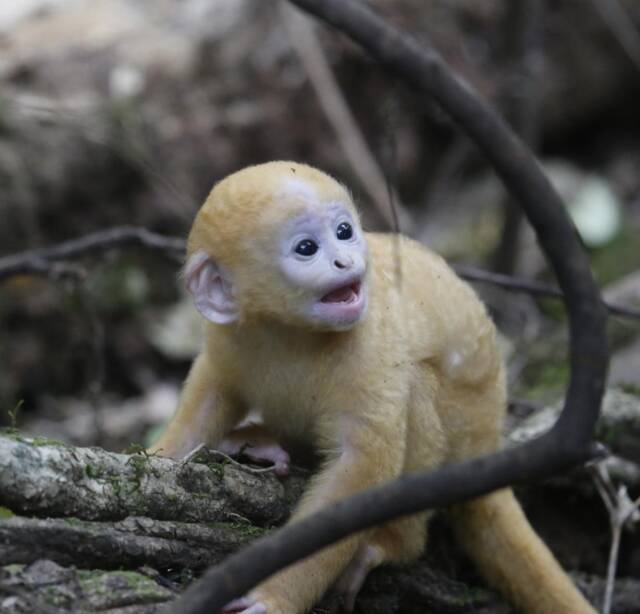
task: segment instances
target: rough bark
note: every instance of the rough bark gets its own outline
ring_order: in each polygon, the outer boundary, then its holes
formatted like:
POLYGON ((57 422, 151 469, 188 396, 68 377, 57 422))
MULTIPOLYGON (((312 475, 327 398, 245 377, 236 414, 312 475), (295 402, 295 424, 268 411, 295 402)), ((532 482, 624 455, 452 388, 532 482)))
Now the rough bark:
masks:
MULTIPOLYGON (((0 568, 0 610, 9 614, 19 614, 36 611, 46 614, 72 611, 79 614, 101 612, 112 614, 158 614, 177 595, 177 584, 149 568, 143 568, 136 571, 89 571, 62 567, 49 560, 40 560, 28 566, 13 565, 0 568)), ((389 568, 372 572, 356 605, 356 614, 422 614, 427 611, 443 614, 512 614, 513 610, 491 591, 454 580, 421 562, 410 569, 389 568)), ((630 579, 618 579, 612 610, 619 614, 638 614, 640 610, 640 582, 630 579)), ((573 578, 595 604, 603 590, 603 579, 580 575, 573 578)), ((313 609, 312 614, 324 614, 337 611, 339 603, 330 597, 313 609)))
POLYGON ((151 578, 144 573, 125 571, 87 571, 63 568, 51 561, 43 560, 26 567, 15 565, 0 568, 0 610, 9 614, 40 612, 46 614, 72 611, 78 613, 108 612, 112 614, 138 614, 158 612, 161 606, 173 598, 175 592, 168 587, 161 585, 151 572, 151 578))
POLYGON ((223 456, 210 454, 189 462, 181 462, 140 453, 131 455, 117 454, 97 448, 77 448, 45 440, 32 440, 6 435, 0 437, 0 505, 22 514, 74 517, 87 520, 120 520, 130 516, 147 516, 160 520, 176 520, 186 522, 206 522, 233 521, 240 517, 258 525, 270 525, 283 520, 287 513, 287 501, 300 487, 299 479, 288 480, 288 489, 271 473, 260 474, 236 463, 226 463, 223 456))
POLYGON ((112 569, 133 569, 147 564, 157 569, 188 568, 196 572, 219 561, 251 539, 263 533, 261 529, 249 524, 239 523, 213 523, 207 524, 161 521, 145 517, 132 517, 116 522, 95 522, 79 520, 75 518, 53 519, 40 519, 13 517, 0 521, 0 561, 9 561, 21 564, 30 564, 40 559, 50 559, 61 565, 80 565, 87 568, 112 569))

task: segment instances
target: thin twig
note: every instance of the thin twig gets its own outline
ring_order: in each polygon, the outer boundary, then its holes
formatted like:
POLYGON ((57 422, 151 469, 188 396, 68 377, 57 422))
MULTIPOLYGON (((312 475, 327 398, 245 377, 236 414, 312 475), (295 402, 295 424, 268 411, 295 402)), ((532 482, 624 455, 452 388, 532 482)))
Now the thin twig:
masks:
POLYGON ((290 40, 305 69, 323 111, 334 131, 336 137, 348 161, 377 210, 389 228, 396 229, 397 225, 393 208, 400 210, 404 219, 409 219, 410 215, 395 198, 388 198, 388 185, 383 172, 372 154, 352 112, 347 103, 328 62, 316 32, 314 23, 305 15, 288 4, 279 3, 280 12, 290 40))
MULTIPOLYGON (((50 247, 24 251, 0 258, 0 281, 22 274, 48 276, 55 279, 66 276, 84 278, 87 274, 86 270, 80 266, 69 261, 85 256, 128 246, 138 246, 158 251, 182 264, 186 243, 182 238, 162 235, 140 227, 115 227, 60 243, 50 247)), ((470 281, 498 286, 510 291, 519 292, 542 298, 563 299, 564 295, 557 287, 532 280, 492 272, 461 264, 451 266, 460 277, 470 281)), ((640 310, 619 305, 611 301, 603 301, 611 315, 640 320, 640 310)))
POLYGON ((622 485, 616 490, 605 464, 601 461, 589 464, 589 468, 593 477, 595 485, 607 509, 610 522, 612 535, 607 568, 607 576, 603 601, 602 614, 610 614, 611 610, 617 565, 619 556, 619 549, 622 532, 626 525, 636 523, 640 518, 638 511, 640 504, 640 497, 634 501, 630 500, 626 487, 622 485))
POLYGON ((124 226, 111 228, 57 244, 53 246, 26 251, 0 258, 0 280, 16 275, 23 274, 50 276, 58 277, 62 274, 79 274, 78 270, 67 264, 61 266, 60 261, 69 261, 88 255, 122 247, 134 245, 161 252, 168 257, 181 262, 185 247, 185 240, 178 238, 164 236, 139 227, 124 226))
MULTIPOLYGON (((506 52, 509 57, 510 74, 506 81, 507 88, 505 106, 505 113, 511 120, 514 129, 533 151, 537 150, 539 135, 540 79, 543 67, 543 2, 539 0, 520 0, 508 4, 506 30, 508 44, 506 52)), ((493 268, 504 274, 517 273, 522 231, 524 227, 524 215, 511 195, 503 200, 504 221, 499 243, 493 255, 493 268)))
POLYGON ((249 464, 240 462, 229 455, 221 451, 209 448, 204 444, 199 444, 181 460, 182 464, 191 462, 202 463, 214 462, 218 463, 229 464, 239 467, 253 475, 258 475, 275 472, 275 465, 271 465, 266 467, 257 468, 249 464))
MULTIPOLYGON (((557 287, 532 280, 486 271, 465 265, 456 264, 452 267, 460 277, 470 281, 489 284, 501 287, 511 291, 526 293, 533 296, 544 298, 563 299, 564 295, 557 287)), ((640 319, 640 310, 616 304, 610 301, 602 301, 611 315, 635 319, 640 319)))

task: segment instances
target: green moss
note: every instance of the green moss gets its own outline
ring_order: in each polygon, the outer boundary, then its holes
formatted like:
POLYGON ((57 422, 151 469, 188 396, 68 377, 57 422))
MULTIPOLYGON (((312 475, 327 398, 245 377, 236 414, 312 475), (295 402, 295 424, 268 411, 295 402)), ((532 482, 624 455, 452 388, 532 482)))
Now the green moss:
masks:
POLYGON ((26 442, 32 445, 37 446, 47 446, 70 447, 66 443, 58 440, 52 439, 45 437, 40 436, 31 439, 27 439, 26 442))
POLYGON ((25 440, 18 430, 10 427, 4 427, 0 429, 0 434, 5 437, 14 441, 24 442, 25 440))
POLYGON ((76 569, 75 572, 79 580, 84 581, 89 581, 94 580, 101 579, 108 573, 104 570, 98 569, 76 569))
POLYGON ((147 473, 151 473, 156 477, 160 477, 160 473, 157 469, 153 468, 149 460, 151 457, 143 450, 142 452, 131 455, 126 464, 133 468, 133 477, 132 484, 135 486, 134 490, 139 489, 143 479, 147 473))
POLYGON ((9 508, 0 506, 0 519, 4 519, 13 517, 15 515, 9 508))
POLYGON ((219 480, 223 480, 225 468, 225 463, 215 462, 210 462, 205 465, 212 471, 213 471, 216 476, 219 480))
POLYGON ((143 452, 143 453, 131 455, 125 464, 132 468, 131 472, 125 475, 110 475, 109 472, 100 466, 89 463, 85 465, 85 472, 88 478, 98 480, 103 480, 109 485, 116 496, 125 496, 133 493, 140 489, 143 480, 146 474, 152 472, 157 478, 160 475, 157 469, 153 468, 149 462, 150 456, 143 452))
POLYGON ((120 605, 126 597, 126 590, 134 591, 137 604, 163 602, 167 600, 169 593, 166 589, 160 586, 152 579, 142 574, 131 571, 119 571, 109 572, 90 570, 77 570, 79 581, 84 592, 92 594, 100 598, 100 601, 104 600, 99 609, 120 605))
POLYGON ((36 437, 34 438, 26 437, 17 430, 11 427, 0 428, 1 435, 14 441, 37 447, 44 446, 48 446, 69 447, 69 445, 63 442, 45 437, 36 437))
POLYGON ((67 609, 71 606, 72 601, 72 597, 63 587, 51 586, 46 586, 38 592, 45 604, 58 608, 67 609))
POLYGON ((97 466, 88 463, 85 467, 85 472, 88 478, 93 479, 102 479, 103 475, 100 470, 97 466))
POLYGON ((135 454, 146 454, 145 447, 138 443, 132 441, 126 448, 122 450, 122 453, 130 455, 135 454))
POLYGON ((103 570, 77 570, 78 577, 80 581, 85 582, 104 581, 107 577, 116 578, 123 581, 128 585, 133 588, 153 582, 148 577, 137 572, 122 570, 111 572, 106 572, 103 570))

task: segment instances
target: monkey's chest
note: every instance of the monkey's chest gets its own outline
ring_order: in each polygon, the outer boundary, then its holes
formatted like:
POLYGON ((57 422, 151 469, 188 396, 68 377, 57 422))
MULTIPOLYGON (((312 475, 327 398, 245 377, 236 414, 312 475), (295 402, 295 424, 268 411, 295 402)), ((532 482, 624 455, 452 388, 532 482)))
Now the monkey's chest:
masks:
POLYGON ((319 377, 302 364, 276 365, 270 364, 252 365, 245 373, 243 379, 246 384, 242 390, 243 401, 250 410, 257 411, 265 425, 273 434, 284 438, 302 441, 307 440, 316 429, 319 421, 326 416, 327 410, 323 401, 326 397, 321 387, 327 384, 325 379, 319 377))

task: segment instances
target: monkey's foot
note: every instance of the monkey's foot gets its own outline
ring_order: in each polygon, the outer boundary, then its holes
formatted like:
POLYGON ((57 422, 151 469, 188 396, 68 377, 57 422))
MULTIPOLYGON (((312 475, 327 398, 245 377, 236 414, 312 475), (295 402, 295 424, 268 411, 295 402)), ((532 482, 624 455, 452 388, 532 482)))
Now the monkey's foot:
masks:
POLYGON ((222 611, 222 614, 267 614, 268 612, 267 607, 262 603, 254 600, 248 597, 244 597, 234 600, 225 606, 222 611))
POLYGON ((290 456, 269 433, 260 427, 249 426, 234 430, 216 447, 219 451, 232 457, 245 456, 250 460, 259 464, 272 464, 277 475, 283 477, 289 475, 290 463, 290 456))
POLYGON ((383 555, 381 549, 377 546, 365 543, 358 550, 349 564, 339 577, 334 586, 334 591, 342 597, 343 605, 343 609, 348 612, 353 612, 356 598, 369 572, 373 569, 381 564, 383 560, 383 555))

